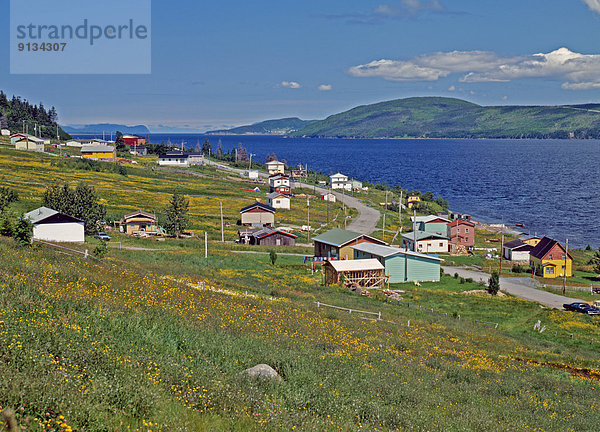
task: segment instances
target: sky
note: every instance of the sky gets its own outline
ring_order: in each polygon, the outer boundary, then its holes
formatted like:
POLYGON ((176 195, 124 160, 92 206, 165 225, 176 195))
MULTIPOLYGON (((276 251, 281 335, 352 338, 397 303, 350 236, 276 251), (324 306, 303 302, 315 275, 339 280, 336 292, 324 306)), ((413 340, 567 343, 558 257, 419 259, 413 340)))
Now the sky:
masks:
MULTIPOLYGON (((286 117, 318 119, 364 104, 412 96, 443 96, 460 98, 484 105, 549 105, 600 102, 600 0, 373 0, 302 0, 233 0, 223 1, 189 0, 151 1, 151 74, 10 74, 10 61, 0 61, 0 88, 10 95, 16 94, 32 102, 56 106, 61 124, 115 123, 131 125, 145 124, 153 131, 203 131, 286 117)), ((6 41, 4 56, 8 60, 10 35, 9 0, 0 0, 0 37, 6 41)), ((79 7, 86 8, 85 1, 78 1, 79 7)))

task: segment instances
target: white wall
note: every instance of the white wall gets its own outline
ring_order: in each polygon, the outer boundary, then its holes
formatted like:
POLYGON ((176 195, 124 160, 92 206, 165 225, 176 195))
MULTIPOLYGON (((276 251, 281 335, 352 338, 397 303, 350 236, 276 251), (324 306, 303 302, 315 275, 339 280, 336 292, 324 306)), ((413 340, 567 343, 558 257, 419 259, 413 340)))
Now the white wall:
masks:
POLYGON ((290 209, 290 199, 281 197, 273 199, 269 198, 268 197, 267 204, 270 206, 276 209, 290 209))
POLYGON ((44 224, 34 225, 33 232, 33 238, 37 240, 42 240, 54 242, 75 242, 79 243, 85 241, 84 228, 84 222, 69 222, 67 223, 44 224))

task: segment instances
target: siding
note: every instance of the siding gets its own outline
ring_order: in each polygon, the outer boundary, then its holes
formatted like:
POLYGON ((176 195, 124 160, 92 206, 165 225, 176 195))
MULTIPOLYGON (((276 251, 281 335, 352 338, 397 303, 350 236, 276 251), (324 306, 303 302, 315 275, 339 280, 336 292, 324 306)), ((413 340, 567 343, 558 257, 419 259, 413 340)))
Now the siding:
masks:
POLYGON ((434 281, 436 282, 440 280, 440 262, 420 257, 416 257, 412 255, 399 254, 385 258, 377 257, 361 251, 355 251, 354 259, 364 259, 377 258, 385 267, 385 274, 389 276, 389 283, 401 283, 415 281, 434 281))
POLYGON ((255 224, 265 224, 274 225, 274 214, 267 212, 246 212, 241 215, 241 220, 242 224, 246 225, 246 224, 250 225, 255 224))
POLYGON ((85 241, 84 230, 84 222, 71 222, 69 223, 55 223, 34 225, 33 232, 33 238, 37 240, 41 240, 55 242, 64 242, 81 243, 85 241))

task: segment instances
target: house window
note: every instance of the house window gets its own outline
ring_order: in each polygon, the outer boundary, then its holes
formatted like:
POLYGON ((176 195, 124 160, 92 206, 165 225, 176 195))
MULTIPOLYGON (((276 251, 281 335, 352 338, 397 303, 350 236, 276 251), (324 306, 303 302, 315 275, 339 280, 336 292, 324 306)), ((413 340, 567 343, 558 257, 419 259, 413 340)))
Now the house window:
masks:
POLYGON ((552 257, 552 255, 551 253, 548 257, 549 261, 550 260, 554 259, 552 257))
POLYGON ((566 259, 566 255, 564 253, 561 257, 562 260, 565 260, 566 259))
POLYGON ((440 249, 441 248, 443 247, 443 243, 441 241, 439 244, 440 249))
POLYGON ((465 230, 466 233, 469 233, 469 229, 467 227, 465 230))
POLYGON ((546 269, 546 273, 549 274, 554 274, 554 268, 552 267, 547 267, 546 269))

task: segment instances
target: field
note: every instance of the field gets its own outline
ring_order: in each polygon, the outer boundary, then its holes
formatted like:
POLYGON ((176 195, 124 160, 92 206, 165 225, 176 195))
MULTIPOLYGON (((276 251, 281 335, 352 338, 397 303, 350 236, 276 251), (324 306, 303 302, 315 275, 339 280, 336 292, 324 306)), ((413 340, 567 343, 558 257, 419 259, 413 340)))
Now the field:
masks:
MULTIPOLYGON (((240 190, 240 182, 213 170, 200 169, 188 177, 172 171, 154 172, 147 167, 130 168, 127 177, 107 172, 60 171, 49 157, 1 152, 0 178, 20 190, 22 200, 15 209, 26 210, 38 205, 44 187, 54 176, 73 182, 85 179, 96 186, 112 214, 166 202, 169 193, 179 189, 192 197, 194 229, 210 232, 209 256, 205 259, 203 239, 156 241, 115 236, 105 260, 88 259, 44 246, 20 247, 12 239, 0 238, 0 382, 0 407, 16 410, 18 423, 30 431, 198 431, 357 431, 510 431, 596 431, 600 420, 600 361, 597 354, 600 342, 600 319, 557 311, 510 297, 493 297, 472 291, 483 289, 478 284, 445 275, 440 283, 406 284, 391 286, 404 291, 401 301, 391 303, 376 291, 370 299, 339 288, 321 286, 322 274, 303 264, 301 256, 311 250, 305 247, 280 249, 275 266, 270 263, 267 249, 220 243, 216 202, 221 195, 231 225, 225 234, 233 239, 236 209, 251 197, 240 190), (284 379, 280 384, 250 380, 239 373, 261 362, 273 366, 284 379), (315 306, 315 301, 383 314, 382 321, 371 321, 368 316, 315 306), (124 245, 158 250, 116 249, 117 241, 124 245), (538 320, 547 328, 541 333, 533 328, 538 320)), ((282 223, 301 223, 302 211, 284 216, 282 223)), ((315 218, 326 217, 322 203, 314 204, 315 218)), ((93 242, 75 248, 89 248, 93 242)))

